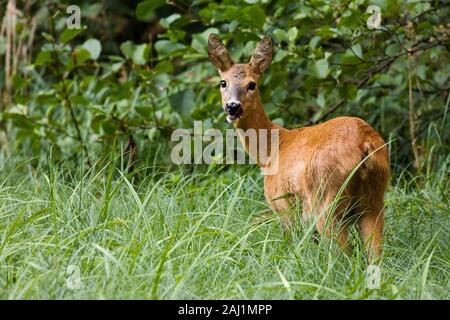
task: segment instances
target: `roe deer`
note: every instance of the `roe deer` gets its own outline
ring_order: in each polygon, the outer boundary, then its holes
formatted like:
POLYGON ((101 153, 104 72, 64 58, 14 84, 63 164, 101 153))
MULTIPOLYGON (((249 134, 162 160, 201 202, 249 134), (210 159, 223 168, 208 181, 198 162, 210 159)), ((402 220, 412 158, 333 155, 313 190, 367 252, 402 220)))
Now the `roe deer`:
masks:
MULTIPOLYGON (((346 252, 349 248, 347 241, 349 220, 357 220, 360 234, 368 252, 369 263, 381 257, 384 217, 384 194, 389 180, 389 168, 388 151, 384 141, 378 133, 364 121, 355 117, 338 117, 314 126, 289 130, 278 126, 270 121, 263 108, 260 98, 257 83, 263 72, 271 65, 273 49, 271 36, 265 36, 255 50, 248 64, 235 64, 217 35, 211 33, 208 40, 208 56, 212 63, 219 71, 222 102, 228 121, 238 130, 238 135, 248 153, 249 149, 242 132, 249 129, 260 130, 279 130, 278 159, 278 169, 276 173, 264 176, 264 195, 271 208, 279 213, 291 208, 295 199, 300 199, 304 212, 300 214, 304 220, 313 218, 317 229, 321 234, 335 238, 346 252), (284 194, 291 194, 296 197, 285 197, 284 194)), ((283 226, 289 230, 292 223, 292 216, 281 215, 283 226)))

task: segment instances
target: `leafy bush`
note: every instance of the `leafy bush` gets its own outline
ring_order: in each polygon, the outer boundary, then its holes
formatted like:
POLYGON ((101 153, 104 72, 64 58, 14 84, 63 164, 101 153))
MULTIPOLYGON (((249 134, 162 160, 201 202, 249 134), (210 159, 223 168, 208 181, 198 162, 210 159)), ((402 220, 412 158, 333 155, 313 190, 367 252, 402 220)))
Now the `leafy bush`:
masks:
MULTIPOLYGON (((261 83, 262 98, 266 111, 273 120, 288 127, 310 125, 338 115, 353 115, 362 117, 378 129, 387 140, 396 139, 391 145, 394 163, 405 165, 413 161, 418 169, 427 164, 430 146, 438 144, 448 153, 448 135, 449 73, 449 27, 446 20, 449 14, 449 5, 443 1, 418 2, 390 1, 280 1, 258 0, 209 2, 205 0, 193 1, 147 1, 125 5, 122 1, 44 1, 18 9, 23 12, 15 29, 18 39, 28 40, 31 32, 28 27, 34 23, 37 31, 31 64, 22 64, 14 74, 1 71, 1 82, 4 86, 0 116, 2 129, 12 136, 15 147, 27 146, 36 152, 51 145, 60 157, 66 158, 83 153, 89 157, 102 147, 109 148, 113 140, 120 139, 139 152, 145 144, 166 144, 173 128, 192 126, 192 120, 203 120, 205 127, 226 127, 225 118, 220 108, 217 73, 207 60, 207 37, 212 32, 218 33, 230 49, 234 60, 247 62, 255 45, 263 34, 271 34, 276 45, 274 60, 261 83), (66 6, 75 3, 81 7, 83 30, 65 30, 66 6), (369 29, 366 24, 372 13, 365 12, 370 4, 377 4, 381 10, 381 25, 379 29, 369 29)), ((6 36, 2 33, 0 37, 0 54, 6 54, 6 36)))

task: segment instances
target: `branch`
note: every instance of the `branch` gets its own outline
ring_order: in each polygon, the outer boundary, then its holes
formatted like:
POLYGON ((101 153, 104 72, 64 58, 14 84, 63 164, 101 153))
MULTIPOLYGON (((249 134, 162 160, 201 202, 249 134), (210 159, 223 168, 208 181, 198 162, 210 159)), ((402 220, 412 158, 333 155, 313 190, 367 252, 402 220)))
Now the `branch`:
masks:
MULTIPOLYGON (((357 89, 359 89, 363 86, 370 80, 374 77, 373 76, 387 68, 400 57, 407 55, 411 55, 415 53, 420 51, 424 51, 442 44, 437 42, 425 46, 421 46, 422 43, 426 42, 426 40, 422 40, 412 46, 412 48, 406 51, 400 53, 392 57, 377 60, 381 63, 370 68, 366 71, 368 74, 367 76, 358 82, 357 89)), ((315 121, 307 120, 307 125, 315 124, 323 120, 340 108, 346 102, 347 98, 342 98, 324 114, 319 118, 315 121)))
POLYGON ((91 164, 89 154, 87 147, 84 143, 79 125, 75 115, 74 109, 72 103, 70 99, 70 95, 67 89, 65 82, 65 78, 63 72, 58 72, 58 64, 59 58, 58 60, 57 50, 55 42, 55 34, 53 24, 53 17, 49 17, 49 25, 50 33, 52 36, 52 41, 53 51, 51 52, 53 57, 54 69, 56 74, 59 78, 62 83, 62 94, 63 100, 69 109, 72 121, 76 130, 77 136, 77 140, 79 141, 80 145, 86 156, 88 166, 91 167, 91 164))

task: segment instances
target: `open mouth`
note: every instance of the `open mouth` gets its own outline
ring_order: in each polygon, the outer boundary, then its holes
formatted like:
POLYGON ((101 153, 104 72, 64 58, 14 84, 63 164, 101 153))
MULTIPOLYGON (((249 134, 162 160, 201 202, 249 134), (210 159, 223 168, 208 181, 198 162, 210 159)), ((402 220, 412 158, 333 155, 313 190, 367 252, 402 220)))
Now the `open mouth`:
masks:
POLYGON ((226 113, 227 117, 227 121, 230 123, 237 120, 242 118, 242 113, 243 113, 241 109, 236 112, 228 112, 226 113))

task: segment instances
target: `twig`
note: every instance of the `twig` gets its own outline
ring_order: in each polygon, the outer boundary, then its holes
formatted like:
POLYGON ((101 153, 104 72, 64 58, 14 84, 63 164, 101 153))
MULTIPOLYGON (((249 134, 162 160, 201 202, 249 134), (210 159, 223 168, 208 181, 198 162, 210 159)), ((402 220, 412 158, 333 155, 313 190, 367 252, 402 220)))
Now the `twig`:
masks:
POLYGON ((62 96, 65 103, 69 110, 72 122, 76 130, 78 140, 82 149, 85 153, 88 166, 92 167, 87 147, 84 143, 81 132, 74 110, 67 87, 65 81, 65 77, 63 72, 58 72, 58 64, 57 66, 59 60, 56 51, 57 50, 55 40, 55 36, 53 24, 53 17, 49 17, 49 29, 52 36, 52 43, 53 49, 52 53, 55 72, 58 77, 59 77, 62 84, 62 96))
POLYGON ((408 89, 409 111, 409 128, 411 141, 411 145, 414 156, 415 161, 414 162, 414 167, 420 172, 421 167, 420 162, 419 154, 415 132, 415 127, 414 120, 415 116, 414 105, 414 101, 412 87, 412 64, 411 62, 412 58, 412 54, 408 56, 408 89))
MULTIPOLYGON (((373 71, 375 72, 370 72, 368 76, 367 76, 358 83, 357 88, 358 89, 359 89, 367 83, 373 76, 392 64, 395 60, 396 59, 392 58, 380 66, 379 66, 373 71)), ((343 98, 338 102, 330 109, 318 119, 314 121, 308 120, 309 125, 310 124, 315 124, 323 120, 338 109, 346 102, 346 98, 343 98)))
MULTIPOLYGON (((427 40, 422 40, 412 46, 412 48, 407 51, 402 52, 392 57, 376 60, 382 63, 374 66, 365 71, 369 74, 357 84, 357 89, 359 89, 367 83, 376 74, 382 71, 387 68, 395 61, 402 56, 410 54, 411 55, 417 52, 426 50, 442 44, 436 42, 430 45, 422 46, 420 45, 427 40)), ((324 114, 315 121, 307 120, 308 125, 317 123, 323 120, 342 106, 346 102, 346 98, 343 98, 340 100, 324 114)))

